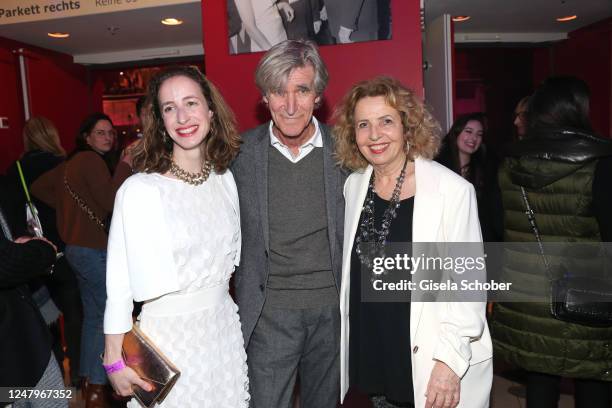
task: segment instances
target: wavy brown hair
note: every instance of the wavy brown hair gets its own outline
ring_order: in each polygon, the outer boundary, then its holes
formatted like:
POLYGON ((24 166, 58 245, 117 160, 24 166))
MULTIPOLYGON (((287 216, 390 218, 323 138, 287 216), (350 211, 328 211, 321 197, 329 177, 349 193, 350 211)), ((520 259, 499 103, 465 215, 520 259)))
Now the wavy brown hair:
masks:
POLYGON ((23 138, 25 151, 40 150, 51 153, 56 156, 66 157, 66 152, 62 147, 57 129, 49 119, 41 116, 37 116, 29 119, 25 124, 23 131, 23 138))
POLYGON ((198 84, 205 98, 209 108, 213 113, 209 132, 201 145, 202 155, 205 159, 211 161, 216 172, 220 173, 225 171, 237 153, 240 145, 240 137, 237 131, 234 114, 225 102, 217 88, 205 77, 197 67, 191 66, 175 66, 162 71, 153 77, 149 83, 147 93, 147 98, 150 103, 144 105, 144 135, 141 142, 134 147, 133 167, 135 171, 164 173, 169 170, 172 158, 173 142, 170 137, 163 137, 166 132, 159 103, 159 91, 162 84, 171 77, 182 76, 192 79, 198 84))
POLYGON ((458 174, 462 176, 457 140, 470 121, 475 121, 480 123, 483 130, 482 141, 478 150, 471 154, 467 175, 466 179, 472 183, 476 188, 477 192, 484 188, 484 184, 486 168, 486 147, 484 141, 487 135, 488 129, 488 123, 485 114, 481 112, 475 112, 459 116, 454 122, 445 138, 440 154, 436 160, 458 174))
POLYGON ((410 143, 408 158, 412 161, 416 156, 431 159, 435 157, 440 147, 441 141, 439 124, 412 90, 405 87, 396 79, 384 76, 360 82, 354 86, 343 99, 336 109, 334 116, 336 122, 333 131, 336 142, 336 157, 341 165, 354 171, 365 168, 369 164, 359 150, 356 141, 354 112, 356 105, 361 98, 383 96, 387 104, 398 111, 400 115, 406 140, 410 143))

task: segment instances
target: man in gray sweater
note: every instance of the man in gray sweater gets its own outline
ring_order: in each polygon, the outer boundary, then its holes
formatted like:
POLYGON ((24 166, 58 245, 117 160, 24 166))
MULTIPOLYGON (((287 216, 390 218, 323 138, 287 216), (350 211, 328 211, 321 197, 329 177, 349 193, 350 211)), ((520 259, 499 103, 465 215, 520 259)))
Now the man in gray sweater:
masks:
POLYGON ((302 408, 334 408, 339 395, 339 349, 340 321, 338 301, 340 284, 344 206, 342 194, 345 174, 336 164, 333 157, 333 142, 329 128, 315 119, 313 112, 320 104, 328 78, 327 70, 316 48, 310 41, 285 41, 271 48, 261 59, 256 72, 256 82, 272 117, 271 121, 245 133, 240 152, 232 167, 238 188, 241 209, 242 249, 241 263, 235 276, 236 295, 248 357, 251 399, 251 408, 288 407, 292 398, 296 377, 300 377, 300 400, 302 408))

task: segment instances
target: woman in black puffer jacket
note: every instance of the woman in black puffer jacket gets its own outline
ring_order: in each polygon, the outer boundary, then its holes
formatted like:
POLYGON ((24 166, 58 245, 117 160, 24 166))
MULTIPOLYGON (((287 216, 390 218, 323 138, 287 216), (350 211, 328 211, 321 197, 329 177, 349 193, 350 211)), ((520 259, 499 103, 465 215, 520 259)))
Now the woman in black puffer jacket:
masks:
MULTIPOLYGON (((584 82, 571 76, 547 79, 531 97, 527 114, 528 126, 526 137, 510 147, 499 175, 504 207, 504 242, 533 242, 531 254, 515 253, 503 271, 504 278, 520 289, 521 295, 533 296, 539 288, 546 298, 539 298, 543 302, 499 303, 495 306, 491 326, 496 355, 527 371, 527 408, 557 408, 561 377, 574 378, 576 407, 609 408, 612 377, 612 327, 595 327, 558 320, 551 315, 549 296, 550 282, 544 270, 535 235, 525 213, 526 207, 521 188, 525 189, 529 203, 535 213, 535 222, 543 242, 567 243, 612 241, 612 190, 609 185, 612 168, 612 141, 594 135, 589 119, 589 90, 584 82)), ((551 265, 550 271, 556 278, 561 274, 559 264, 571 273, 586 271, 589 276, 610 282, 612 277, 606 275, 602 267, 589 265, 597 258, 569 256, 565 253, 552 253, 553 246, 544 246, 544 252, 551 265)))

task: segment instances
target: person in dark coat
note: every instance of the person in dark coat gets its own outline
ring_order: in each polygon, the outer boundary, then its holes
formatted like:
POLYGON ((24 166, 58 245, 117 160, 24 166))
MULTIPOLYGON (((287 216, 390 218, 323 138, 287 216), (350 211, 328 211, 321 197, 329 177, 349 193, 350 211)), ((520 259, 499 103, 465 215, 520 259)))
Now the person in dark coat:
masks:
MULTIPOLYGON (((51 351, 51 339, 49 331, 27 287, 29 281, 40 276, 48 275, 56 257, 56 248, 51 242, 43 238, 21 237, 13 240, 8 221, 0 205, 0 368, 0 387, 33 387, 40 390, 47 389, 64 390, 60 369, 51 351)), ((68 398, 55 400, 41 399, 28 401, 22 400, 16 402, 13 407, 57 407, 68 408, 68 398)), ((0 196, 6 197, 7 192, 0 184, 0 196)))
MULTIPOLYGON (((612 191, 609 186, 612 169, 612 141, 595 135, 589 119, 589 89, 583 81, 573 77, 548 78, 529 100, 526 136, 507 149, 506 158, 499 172, 499 181, 504 205, 504 241, 537 243, 537 238, 525 212, 527 207, 522 188, 534 213, 536 227, 542 242, 578 242, 583 243, 612 241, 612 191)), ((527 371, 527 408, 557 408, 561 377, 574 379, 576 408, 610 408, 610 385, 612 378, 612 327, 596 327, 564 321, 556 318, 551 314, 549 274, 555 277, 559 276, 559 265, 580 265, 579 270, 570 273, 587 273, 589 277, 610 280, 603 267, 591 267, 592 256, 579 258, 580 254, 553 254, 544 246, 544 258, 555 259, 546 275, 541 273, 543 262, 538 253, 515 252, 502 272, 503 281, 513 282, 515 293, 533 297, 540 289, 547 301, 523 303, 497 303, 494 308, 491 325, 496 355, 527 371)))
MULTIPOLYGON (((53 275, 31 281, 29 285, 32 292, 45 293, 48 299, 49 295, 64 316, 64 336, 66 343, 66 354, 69 360, 72 385, 78 385, 81 333, 81 327, 83 318, 80 294, 76 278, 65 257, 60 257, 55 264, 53 275)), ((60 143, 58 131, 51 121, 44 117, 39 116, 28 119, 23 130, 24 152, 20 160, 25 182, 28 188, 43 174, 62 163, 66 154, 60 143)), ((25 212, 26 202, 26 195, 22 186, 16 163, 7 170, 8 194, 12 196, 11 205, 7 210, 12 230, 18 236, 30 234, 27 229, 25 212)), ((56 221, 56 213, 54 209, 35 197, 30 196, 37 209, 44 235, 48 239, 57 247, 59 251, 63 251, 65 246, 58 233, 56 221)), ((53 348, 61 369, 64 356, 59 325, 53 324, 51 328, 54 336, 53 348)))

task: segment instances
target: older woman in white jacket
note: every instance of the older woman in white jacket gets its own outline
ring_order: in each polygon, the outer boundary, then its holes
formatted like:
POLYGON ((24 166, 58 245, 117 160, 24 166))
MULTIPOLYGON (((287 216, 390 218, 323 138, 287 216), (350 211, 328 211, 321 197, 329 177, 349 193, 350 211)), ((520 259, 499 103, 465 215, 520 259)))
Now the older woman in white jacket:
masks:
POLYGON ((362 243, 368 242, 377 251, 384 251, 388 242, 482 242, 473 185, 432 160, 440 145, 438 125, 415 95, 394 79, 382 77, 356 84, 346 96, 336 113, 336 151, 340 163, 355 172, 347 179, 344 190, 346 202, 342 283, 340 297, 341 325, 341 401, 351 385, 370 395, 374 407, 457 407, 488 408, 492 377, 492 346, 485 315, 485 302, 416 302, 414 298, 408 303, 361 303, 362 273, 370 273, 373 255, 362 243))

